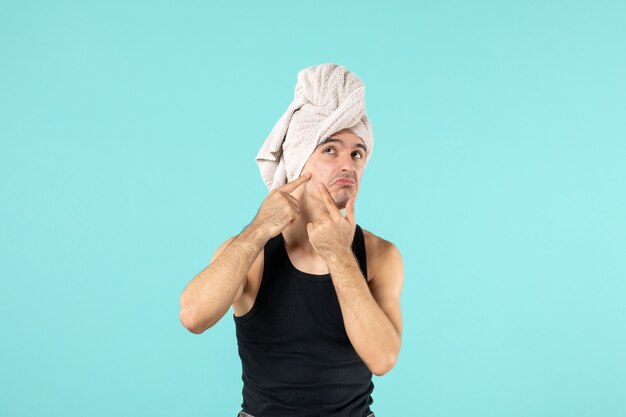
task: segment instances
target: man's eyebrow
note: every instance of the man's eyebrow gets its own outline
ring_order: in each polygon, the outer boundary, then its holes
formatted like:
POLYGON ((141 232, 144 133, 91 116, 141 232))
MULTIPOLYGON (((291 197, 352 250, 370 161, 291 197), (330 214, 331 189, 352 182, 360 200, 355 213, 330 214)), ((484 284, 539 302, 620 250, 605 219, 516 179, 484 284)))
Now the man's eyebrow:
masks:
MULTIPOLYGON (((319 144, 318 146, 322 146, 324 144, 331 142, 338 142, 342 144, 343 146, 343 141, 340 139, 336 138, 328 137, 319 144)), ((356 147, 360 147, 365 151, 366 155, 368 150, 367 148, 364 144, 360 143, 358 143, 354 146, 356 147)))

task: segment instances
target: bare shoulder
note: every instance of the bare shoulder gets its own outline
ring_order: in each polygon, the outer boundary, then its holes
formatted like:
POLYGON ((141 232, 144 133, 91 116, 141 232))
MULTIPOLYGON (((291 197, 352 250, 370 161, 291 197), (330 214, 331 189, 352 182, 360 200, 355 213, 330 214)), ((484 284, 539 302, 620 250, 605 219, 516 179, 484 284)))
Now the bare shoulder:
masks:
POLYGON ((364 237, 366 250, 366 256, 368 268, 368 282, 375 278, 379 271, 392 268, 402 267, 402 259, 400 251, 392 242, 381 237, 362 227, 364 237))

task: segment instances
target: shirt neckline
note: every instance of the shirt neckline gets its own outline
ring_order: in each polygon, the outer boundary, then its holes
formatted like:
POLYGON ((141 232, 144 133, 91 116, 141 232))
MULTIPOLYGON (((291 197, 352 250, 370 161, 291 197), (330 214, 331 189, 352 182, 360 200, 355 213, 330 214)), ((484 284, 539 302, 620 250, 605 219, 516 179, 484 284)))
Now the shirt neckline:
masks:
POLYGON ((331 280, 331 273, 323 274, 315 274, 309 273, 302 271, 295 267, 292 262, 287 251, 283 234, 282 232, 278 235, 280 236, 281 246, 289 266, 292 271, 301 278, 308 280, 315 281, 327 281, 331 280))

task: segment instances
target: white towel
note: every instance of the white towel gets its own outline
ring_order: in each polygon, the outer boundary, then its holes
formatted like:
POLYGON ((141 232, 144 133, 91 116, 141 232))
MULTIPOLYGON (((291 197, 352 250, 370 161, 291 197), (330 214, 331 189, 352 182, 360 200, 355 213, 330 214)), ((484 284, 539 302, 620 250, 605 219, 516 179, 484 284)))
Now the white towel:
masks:
POLYGON ((256 156, 256 160, 265 183, 270 191, 275 188, 300 176, 302 170, 308 159, 320 142, 339 131, 348 128, 363 140, 368 149, 364 163, 365 168, 373 150, 373 138, 371 126, 365 110, 364 83, 354 74, 339 64, 328 63, 300 69, 293 100, 286 111, 277 122, 256 156))

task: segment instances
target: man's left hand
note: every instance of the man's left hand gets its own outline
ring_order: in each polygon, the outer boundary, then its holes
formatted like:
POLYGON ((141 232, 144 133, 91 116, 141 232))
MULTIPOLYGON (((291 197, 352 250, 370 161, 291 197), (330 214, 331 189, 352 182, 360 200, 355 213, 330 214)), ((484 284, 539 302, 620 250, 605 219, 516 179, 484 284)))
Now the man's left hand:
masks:
POLYGON ((310 242, 318 254, 326 260, 339 253, 347 249, 351 251, 351 247, 356 227, 354 209, 355 197, 350 198, 346 205, 346 214, 345 218, 337 207, 332 197, 325 184, 319 183, 319 192, 328 212, 322 214, 315 222, 307 224, 307 230, 310 242))

